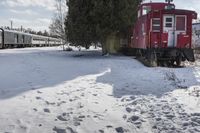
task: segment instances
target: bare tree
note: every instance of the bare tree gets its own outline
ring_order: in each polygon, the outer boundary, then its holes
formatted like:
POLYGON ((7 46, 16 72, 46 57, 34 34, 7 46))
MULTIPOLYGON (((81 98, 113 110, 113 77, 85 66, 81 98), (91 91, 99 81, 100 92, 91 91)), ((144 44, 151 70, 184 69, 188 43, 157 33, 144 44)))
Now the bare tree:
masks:
POLYGON ((64 49, 64 45, 66 42, 66 37, 64 25, 65 18, 67 10, 66 1, 67 0, 54 0, 56 1, 55 8, 56 6, 56 10, 53 19, 52 17, 52 22, 49 27, 50 31, 50 34, 54 36, 56 36, 62 39, 63 41, 63 47, 64 49))

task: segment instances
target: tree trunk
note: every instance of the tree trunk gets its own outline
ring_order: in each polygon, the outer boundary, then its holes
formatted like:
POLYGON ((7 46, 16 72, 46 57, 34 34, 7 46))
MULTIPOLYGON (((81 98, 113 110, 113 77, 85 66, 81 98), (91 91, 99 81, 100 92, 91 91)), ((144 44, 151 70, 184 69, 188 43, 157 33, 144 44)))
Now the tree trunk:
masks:
POLYGON ((103 44, 102 45, 102 54, 104 55, 109 53, 110 54, 114 54, 118 53, 120 46, 120 37, 115 33, 113 33, 108 36, 106 38, 103 44))
POLYGON ((108 52, 107 53, 106 42, 104 41, 100 44, 102 44, 102 55, 106 55, 108 52))

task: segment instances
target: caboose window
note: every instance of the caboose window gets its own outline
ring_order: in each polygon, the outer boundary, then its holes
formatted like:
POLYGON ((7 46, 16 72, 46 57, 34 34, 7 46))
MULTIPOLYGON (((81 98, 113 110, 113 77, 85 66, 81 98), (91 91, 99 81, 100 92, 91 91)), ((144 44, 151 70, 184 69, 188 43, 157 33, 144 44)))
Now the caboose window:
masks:
POLYGON ((153 18, 152 21, 152 31, 155 31, 159 32, 160 30, 160 19, 158 18, 153 18))
POLYGON ((172 22, 172 18, 166 18, 166 22, 172 22))
POLYGON ((151 7, 149 6, 143 6, 142 15, 145 15, 151 11, 151 7))
POLYGON ((173 20, 172 17, 166 17, 165 20, 165 27, 170 28, 171 28, 173 24, 173 20))
POLYGON ((177 16, 176 19, 176 30, 183 31, 185 31, 186 23, 186 21, 184 20, 186 20, 185 16, 177 16))
POLYGON ((172 23, 166 23, 165 27, 171 28, 172 27, 172 23))

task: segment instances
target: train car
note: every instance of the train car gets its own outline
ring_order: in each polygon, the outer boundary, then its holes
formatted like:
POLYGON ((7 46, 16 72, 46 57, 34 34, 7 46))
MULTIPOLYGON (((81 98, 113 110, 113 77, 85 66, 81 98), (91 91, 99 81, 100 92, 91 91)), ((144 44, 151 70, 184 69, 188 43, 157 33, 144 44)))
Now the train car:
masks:
POLYGON ((0 48, 16 47, 25 47, 30 46, 32 39, 32 37, 28 34, 20 32, 8 30, 5 30, 0 28, 0 48))
POLYGON ((187 60, 193 62, 195 61, 194 55, 192 47, 192 20, 197 18, 197 13, 193 11, 188 10, 176 9, 174 4, 171 3, 172 0, 166 0, 166 3, 144 3, 139 6, 138 11, 138 18, 136 22, 132 31, 131 40, 129 44, 129 48, 132 48, 136 50, 137 56, 143 57, 143 59, 147 61, 151 66, 164 65, 175 65, 180 66, 181 62, 187 60))
POLYGON ((50 46, 58 46, 62 44, 63 44, 63 43, 62 39, 55 38, 49 37, 48 40, 50 46))
POLYGON ((37 35, 32 35, 32 46, 36 47, 40 47, 49 46, 48 37, 49 39, 49 37, 37 35))
POLYGON ((40 47, 49 46, 58 46, 62 44, 62 39, 55 38, 51 37, 42 36, 36 35, 32 35, 32 46, 40 47))
POLYGON ((4 48, 13 47, 27 47, 31 45, 32 40, 32 36, 29 34, 16 31, 6 30, 4 30, 4 48))
POLYGON ((53 46, 57 46, 62 44, 62 39, 55 38, 44 36, 37 35, 26 33, 21 32, 17 31, 9 30, 5 30, 0 28, 0 49, 5 48, 12 48, 29 47, 36 47, 53 46))

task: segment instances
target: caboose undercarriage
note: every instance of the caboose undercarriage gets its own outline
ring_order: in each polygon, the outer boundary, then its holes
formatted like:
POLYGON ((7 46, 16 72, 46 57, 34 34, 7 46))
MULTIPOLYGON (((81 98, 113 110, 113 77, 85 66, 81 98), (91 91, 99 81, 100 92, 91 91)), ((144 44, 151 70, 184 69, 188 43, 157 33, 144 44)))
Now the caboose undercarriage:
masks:
POLYGON ((153 49, 149 48, 150 49, 137 49, 135 50, 137 58, 142 61, 145 65, 150 66, 180 66, 182 61, 187 61, 194 62, 195 60, 194 56, 193 49, 183 48, 157 48, 153 49))

